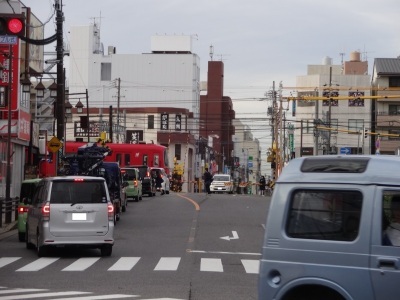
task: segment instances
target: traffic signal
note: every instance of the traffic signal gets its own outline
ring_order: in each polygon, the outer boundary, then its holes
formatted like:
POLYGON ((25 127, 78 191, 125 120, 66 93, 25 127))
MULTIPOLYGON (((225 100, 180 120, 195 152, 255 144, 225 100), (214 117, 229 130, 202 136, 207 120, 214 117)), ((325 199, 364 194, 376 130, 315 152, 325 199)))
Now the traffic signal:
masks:
POLYGON ((368 138, 368 130, 366 129, 364 129, 364 138, 368 138))
POLYGON ((0 35, 24 36, 25 34, 25 18, 23 15, 19 14, 0 14, 0 35))

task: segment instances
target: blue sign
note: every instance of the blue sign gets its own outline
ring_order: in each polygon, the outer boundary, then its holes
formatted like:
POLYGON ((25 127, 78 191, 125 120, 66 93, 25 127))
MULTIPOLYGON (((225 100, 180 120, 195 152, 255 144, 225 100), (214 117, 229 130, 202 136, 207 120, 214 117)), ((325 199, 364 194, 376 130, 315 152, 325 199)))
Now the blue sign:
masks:
POLYGON ((248 168, 252 168, 253 167, 253 163, 254 162, 250 161, 248 163, 248 168))
POLYGON ((346 155, 351 153, 351 151, 350 147, 341 147, 340 150, 340 154, 344 154, 346 155))

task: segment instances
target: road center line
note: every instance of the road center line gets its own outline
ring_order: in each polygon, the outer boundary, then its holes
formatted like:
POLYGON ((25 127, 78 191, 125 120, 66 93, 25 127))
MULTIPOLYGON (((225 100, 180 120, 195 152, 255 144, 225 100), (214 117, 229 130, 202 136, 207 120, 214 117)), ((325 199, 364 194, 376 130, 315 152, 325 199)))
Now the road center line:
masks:
POLYGON ((257 256, 261 256, 261 253, 256 253, 238 252, 229 252, 217 251, 213 251, 195 250, 187 249, 186 252, 191 253, 197 253, 214 254, 219 254, 236 255, 248 255, 257 256))

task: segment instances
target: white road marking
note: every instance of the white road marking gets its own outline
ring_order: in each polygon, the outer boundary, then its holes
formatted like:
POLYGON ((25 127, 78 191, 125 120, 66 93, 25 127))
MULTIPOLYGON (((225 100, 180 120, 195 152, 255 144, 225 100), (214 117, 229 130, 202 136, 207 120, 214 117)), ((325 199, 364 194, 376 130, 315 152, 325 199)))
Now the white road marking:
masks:
POLYGON ((157 265, 154 270, 157 271, 176 271, 178 268, 181 258, 179 257, 161 257, 157 265))
POLYGON ((15 271, 36 271, 40 270, 57 261, 60 258, 40 258, 25 266, 15 271))
POLYGON ((196 250, 187 249, 186 251, 190 253, 202 253, 217 254, 221 254, 238 255, 248 255, 257 256, 261 256, 261 253, 255 253, 237 252, 228 252, 214 251, 196 250))
POLYGON ((130 271, 136 264, 140 259, 140 257, 121 257, 115 264, 108 269, 108 271, 130 271))
POLYGON ((0 297, 0 300, 11 300, 26 299, 30 299, 48 297, 53 297, 75 295, 88 294, 92 294, 89 292, 67 291, 68 292, 54 292, 44 293, 30 294, 26 294, 15 296, 17 295, 11 296, 0 297))
MULTIPOLYGON (((27 292, 34 292, 45 291, 49 291, 46 289, 28 289, 20 288, 17 288, 13 289, 9 289, 1 290, 0 293, 1 295, 8 294, 16 293, 27 292)), ((2 299, 1 297, 0 299, 2 299)))
POLYGON ((260 261, 258 260, 250 260, 242 259, 241 261, 245 269, 246 273, 254 274, 258 274, 259 272, 260 261))
POLYGON ((21 258, 22 257, 2 257, 4 258, 0 258, 0 268, 5 266, 21 258))
POLYGON ((85 297, 81 297, 63 298, 58 298, 55 300, 89 300, 108 299, 113 299, 130 298, 134 298, 141 297, 138 295, 133 295, 115 294, 112 294, 108 295, 103 295, 93 296, 93 295, 85 297))
POLYGON ((101 258, 81 258, 79 259, 67 267, 61 270, 64 271, 83 271, 90 267, 91 266, 101 258))
POLYGON ((200 271, 213 272, 223 272, 223 268, 221 259, 205 258, 201 258, 200 269, 200 271))

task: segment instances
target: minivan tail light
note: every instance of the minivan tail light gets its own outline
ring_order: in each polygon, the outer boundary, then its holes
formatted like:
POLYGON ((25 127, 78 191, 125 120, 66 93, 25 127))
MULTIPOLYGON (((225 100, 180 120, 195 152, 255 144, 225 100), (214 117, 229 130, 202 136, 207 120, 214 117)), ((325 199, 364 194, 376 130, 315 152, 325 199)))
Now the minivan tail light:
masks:
POLYGON ((21 214, 28 212, 29 207, 28 209, 28 207, 20 206, 18 208, 18 213, 21 214))
POLYGON ((48 221, 50 218, 50 204, 48 201, 42 208, 42 217, 44 221, 48 221))
POLYGON ((134 180, 134 186, 137 187, 138 185, 138 181, 136 180, 134 180))
POLYGON ((109 221, 113 221, 114 219, 114 208, 113 204, 109 203, 107 207, 108 207, 108 217, 109 221))

